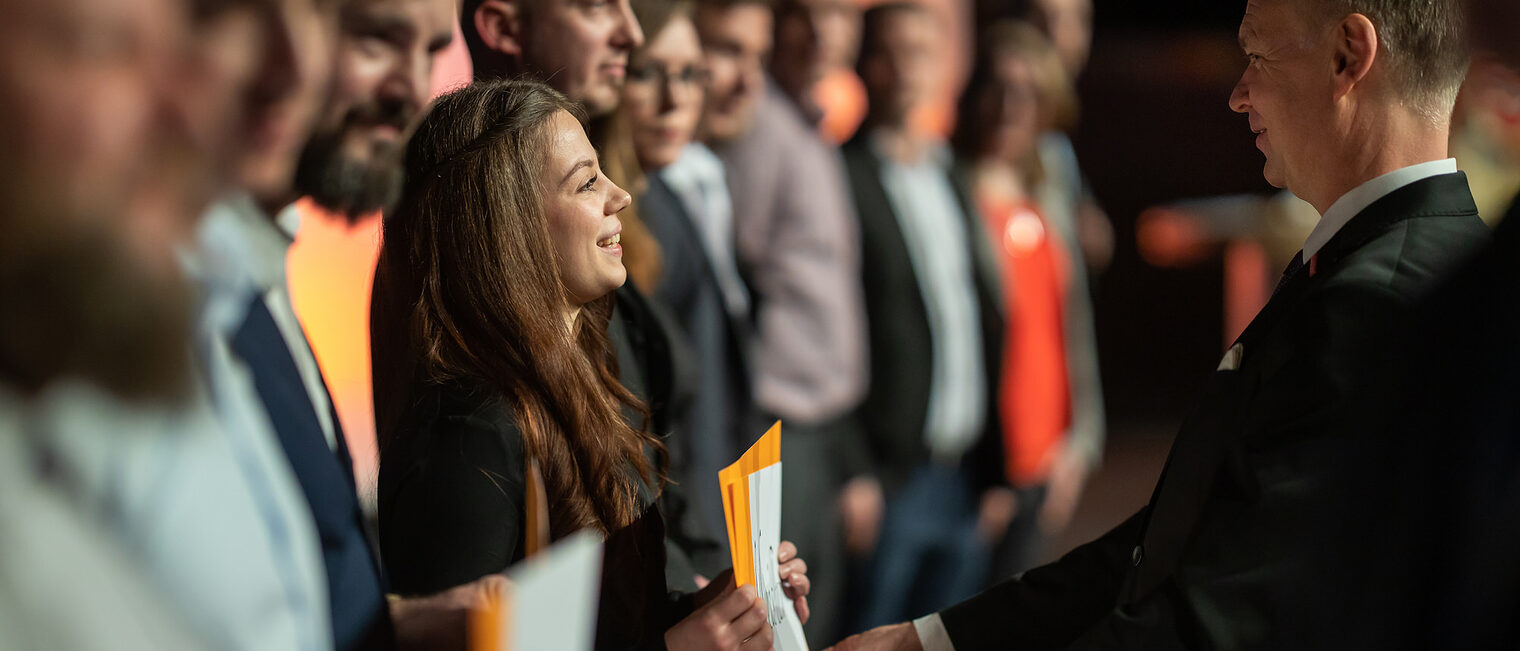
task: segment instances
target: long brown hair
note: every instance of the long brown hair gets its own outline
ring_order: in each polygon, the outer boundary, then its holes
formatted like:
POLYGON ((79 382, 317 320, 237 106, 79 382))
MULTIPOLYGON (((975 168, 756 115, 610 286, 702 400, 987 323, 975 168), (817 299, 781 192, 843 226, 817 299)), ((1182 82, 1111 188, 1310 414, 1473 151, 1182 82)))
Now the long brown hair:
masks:
MULTIPOLYGON (((1036 79, 1040 131, 1054 130, 1069 131, 1075 127, 1078 115, 1078 104, 1075 91, 1055 49, 1047 37, 1031 24, 1011 20, 995 23, 987 28, 980 37, 972 72, 959 102, 955 129, 951 137, 951 143, 957 154, 967 161, 975 161, 982 157, 986 150, 989 126, 980 114, 979 105, 982 96, 995 81, 998 62, 1007 57, 1025 60, 1033 68, 1036 79)), ((1035 153, 1031 152, 1029 160, 1017 162, 1030 183, 1037 183, 1043 174, 1035 153)))
POLYGON ((407 179, 396 209, 385 220, 372 323, 382 450, 412 433, 400 430, 406 412, 427 385, 463 380, 494 387, 513 411, 528 453, 542 465, 549 500, 551 534, 555 539, 581 529, 616 530, 639 516, 638 479, 653 485, 665 464, 665 448, 644 429, 631 427, 620 410, 626 405, 647 416, 648 410, 617 380, 617 362, 606 332, 615 299, 612 293, 584 306, 572 330, 566 328, 562 307, 567 299, 547 227, 539 172, 545 162, 549 119, 562 110, 581 118, 578 106, 544 84, 527 81, 480 82, 440 98, 412 138, 407 153, 407 179), (645 444, 657 451, 660 471, 653 469, 643 452, 645 444))

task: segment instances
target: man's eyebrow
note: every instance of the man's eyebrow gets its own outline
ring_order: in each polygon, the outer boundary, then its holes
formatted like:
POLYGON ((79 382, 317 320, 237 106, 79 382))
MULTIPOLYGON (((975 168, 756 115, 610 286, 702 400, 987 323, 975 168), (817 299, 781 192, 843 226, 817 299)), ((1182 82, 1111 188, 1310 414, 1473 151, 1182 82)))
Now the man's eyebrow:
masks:
POLYGON ((570 169, 562 180, 562 183, 569 180, 573 176, 582 168, 590 168, 594 167, 594 161, 589 158, 578 161, 571 169, 570 169))
POLYGON ((345 17, 346 26, 355 30, 364 30, 381 32, 393 37, 401 37, 409 40, 416 37, 417 28, 406 16, 393 13, 356 11, 345 17))
POLYGON ((1248 23, 1243 23, 1240 27, 1237 33, 1237 40, 1240 48, 1243 50, 1249 49, 1249 43, 1255 41, 1257 36, 1256 28, 1248 23))

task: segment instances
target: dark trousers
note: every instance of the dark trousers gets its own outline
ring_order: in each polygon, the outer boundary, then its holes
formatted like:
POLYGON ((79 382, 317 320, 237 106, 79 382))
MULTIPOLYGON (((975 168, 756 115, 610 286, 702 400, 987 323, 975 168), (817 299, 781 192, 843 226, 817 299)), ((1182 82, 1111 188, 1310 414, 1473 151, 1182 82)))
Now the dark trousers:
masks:
POLYGON ((964 472, 959 468, 925 465, 913 472, 906 483, 889 496, 867 586, 860 592, 863 599, 860 628, 865 629, 913 619, 957 603, 979 591, 987 571, 988 551, 976 531, 979 502, 964 472))
POLYGON ((799 425, 783 422, 783 442, 781 446, 783 481, 781 538, 794 542, 807 565, 811 589, 807 599, 812 614, 804 629, 810 648, 824 648, 838 640, 847 572, 838 512, 836 505, 842 482, 838 468, 837 453, 841 424, 799 425))
POLYGON ((1018 489, 1018 511, 1005 532, 992 550, 987 577, 983 587, 987 588, 1002 582, 1038 565, 1046 540, 1039 527, 1039 516, 1047 491, 1047 485, 1041 484, 1028 488, 1018 489))

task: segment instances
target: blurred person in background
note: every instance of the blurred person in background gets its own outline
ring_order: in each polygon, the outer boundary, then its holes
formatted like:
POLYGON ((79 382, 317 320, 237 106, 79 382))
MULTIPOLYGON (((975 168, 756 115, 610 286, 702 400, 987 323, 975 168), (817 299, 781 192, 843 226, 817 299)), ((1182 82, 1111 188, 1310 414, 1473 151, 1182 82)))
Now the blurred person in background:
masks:
MULTIPOLYGON (((250 127, 233 192, 208 213, 188 265, 207 293, 201 355, 229 431, 243 433, 245 448, 264 456, 272 445, 295 484, 295 500, 306 521, 326 588, 322 637, 332 648, 459 648, 464 644, 466 610, 483 599, 496 577, 433 596, 387 598, 384 578, 365 528, 343 432, 321 373, 291 303, 286 278, 286 257, 300 223, 294 200, 309 192, 322 206, 352 219, 384 207, 398 192, 402 146, 426 105, 432 57, 451 41, 456 4, 450 0, 282 0, 288 21, 267 40, 266 62, 275 68, 244 99, 250 127)), ((283 507, 290 498, 270 488, 270 500, 283 507)), ((265 468, 272 487, 275 470, 265 468)))
POLYGON ((1416 305, 1488 239, 1463 175, 1446 155, 1451 110, 1467 67, 1459 1, 1250 0, 1238 33, 1248 64, 1230 99, 1229 108, 1244 115, 1265 158, 1264 177, 1273 185, 1291 189, 1323 215, 1265 308, 1230 349, 1205 387, 1204 398, 1182 426, 1149 504, 1114 530, 1050 563, 939 613, 846 640, 839 649, 1130 648, 1218 647, 1229 648, 1391 648, 1408 642, 1397 635, 1362 635, 1353 627, 1365 618, 1398 618, 1402 611, 1385 609, 1384 588, 1411 575, 1382 554, 1388 504, 1399 504, 1397 496, 1359 491, 1347 473, 1379 451, 1363 429, 1387 413, 1400 331, 1415 314, 1416 305))
MULTIPOLYGON (((667 508, 678 505, 692 510, 691 517, 670 513, 672 525, 685 524, 691 532, 672 526, 671 536, 692 560, 691 568, 672 561, 667 567, 668 574, 683 572, 710 577, 730 563, 719 540, 727 537, 719 491, 712 490, 713 478, 742 453, 760 426, 752 413, 746 353, 748 341, 748 293, 733 262, 732 215, 721 164, 712 152, 693 140, 702 111, 708 71, 688 1, 635 0, 633 8, 649 39, 645 46, 633 52, 621 110, 626 113, 647 188, 638 198, 644 218, 664 253, 664 263, 654 296, 672 308, 694 352, 697 390, 675 428, 691 435, 669 438, 673 484, 666 493, 680 493, 680 500, 665 499, 667 508)), ((672 585, 685 585, 680 576, 671 576, 672 585)))
POLYGON ((1067 210, 1071 204, 1051 197, 1064 189, 1051 183, 1037 152, 1041 135, 1053 129, 1058 117, 1074 112, 1075 95, 1056 51, 1040 32, 1026 23, 1004 22, 987 28, 962 101, 952 142, 1001 267, 1003 305, 1006 324, 996 401, 1001 420, 1007 480, 1018 490, 1016 514, 993 555, 989 579, 995 584, 1037 564, 1043 539, 1057 534, 1068 524, 1080 498, 1083 483, 1099 462, 1104 446, 1104 411, 1086 269, 1070 228, 1072 214, 1053 221, 1045 205, 1067 210))
POLYGON ((243 473, 236 444, 222 434, 206 396, 196 389, 190 358, 193 294, 176 264, 174 249, 188 243, 203 203, 233 171, 243 143, 230 135, 243 120, 239 98, 257 88, 266 30, 280 23, 284 14, 268 2, 75 1, 7 6, 0 97, 0 196, 5 206, 0 271, 6 345, 0 357, 4 389, 5 439, 5 518, 26 528, 5 528, 5 589, 7 642, 25 648, 188 648, 174 617, 215 649, 324 649, 322 609, 306 599, 322 594, 318 576, 295 577, 286 563, 289 545, 262 521, 257 489, 243 473), (37 580, 62 565, 78 575, 37 580), (25 564, 39 550, 47 562, 25 564))
POLYGON ((705 143, 717 153, 724 166, 732 207, 738 266, 749 286, 754 327, 752 392, 761 421, 783 420, 787 439, 781 453, 788 472, 782 507, 782 528, 808 555, 814 586, 812 602, 819 617, 807 635, 814 646, 831 639, 844 592, 846 567, 841 542, 863 553, 872 546, 882 509, 881 487, 869 474, 865 444, 855 415, 866 385, 865 324, 859 276, 860 244, 857 224, 837 150, 823 142, 816 131, 809 87, 820 77, 820 53, 853 53, 858 28, 849 23, 859 19, 853 8, 788 4, 773 16, 768 6, 760 2, 712 0, 699 3, 696 21, 713 76, 702 128, 705 143), (770 74, 788 80, 789 88, 769 81, 763 67, 772 50, 772 34, 785 37, 774 50, 805 48, 814 54, 771 57, 770 74), (818 515, 818 501, 839 495, 840 519, 818 515))
MULTIPOLYGON (((653 434, 626 421, 624 409, 647 410, 614 375, 615 359, 607 333, 617 288, 628 276, 620 261, 618 214, 631 203, 631 196, 605 177, 575 112, 579 106, 538 81, 479 82, 441 98, 408 147, 408 182, 397 208, 385 221, 383 262, 389 274, 387 312, 374 318, 405 325, 398 337, 374 339, 376 357, 405 357, 411 369, 400 393, 379 396, 408 406, 380 430, 391 434, 382 447, 380 490, 383 554, 400 591, 430 592, 502 570, 525 555, 528 463, 541 469, 549 507, 547 530, 553 540, 587 529, 606 536, 596 648, 769 649, 772 633, 754 586, 737 587, 728 573, 694 595, 668 591, 665 583, 664 522, 655 500, 664 485, 665 458, 653 434), (652 464, 645 448, 661 451, 652 464)), ((782 543, 776 565, 803 622, 808 618, 806 569, 790 543, 782 543)))
POLYGON ((1094 9, 1092 0, 1030 0, 1027 15, 1029 22, 1039 28, 1049 40, 1072 83, 1081 76, 1088 63, 1092 47, 1094 9))
MULTIPOLYGON (((1067 245, 1086 268, 1086 273, 1096 276, 1108 268, 1114 253, 1114 234, 1111 222, 1094 195, 1081 169, 1070 136, 1077 125, 1076 104, 1071 102, 1068 113, 1059 113, 1038 143, 1038 160, 1046 178, 1045 184, 1049 190, 1044 203, 1048 211, 1047 218, 1071 240, 1067 245)), ((1075 86, 1087 66, 1092 48, 1094 7, 1092 0, 1023 0, 1012 2, 977 0, 978 25, 985 26, 1007 19, 1026 21, 1040 29, 1050 41, 1065 69, 1069 84, 1075 86)))
POLYGON ((759 100, 768 92, 765 65, 770 56, 774 20, 769 2, 762 0, 696 2, 694 19, 704 51, 709 77, 705 89, 703 113, 699 122, 698 135, 705 145, 716 148, 749 132, 759 100))
POLYGON ((861 130, 842 149, 860 221, 863 254, 861 272, 868 318, 870 385, 860 412, 875 471, 886 491, 886 509, 865 589, 860 627, 869 628, 926 614, 972 595, 984 584, 990 547, 1010 522, 1013 497, 1001 478, 996 391, 1003 332, 996 264, 970 196, 952 175, 950 150, 912 128, 911 115, 934 96, 939 48, 945 47, 939 18, 922 4, 897 2, 875 6, 865 13, 858 70, 870 103, 861 130))
POLYGON ((851 0, 779 0, 773 4, 775 11, 775 27, 774 44, 769 69, 776 85, 802 109, 810 122, 816 125, 823 117, 813 92, 827 75, 836 70, 850 68, 856 60, 860 37, 861 6, 851 0))

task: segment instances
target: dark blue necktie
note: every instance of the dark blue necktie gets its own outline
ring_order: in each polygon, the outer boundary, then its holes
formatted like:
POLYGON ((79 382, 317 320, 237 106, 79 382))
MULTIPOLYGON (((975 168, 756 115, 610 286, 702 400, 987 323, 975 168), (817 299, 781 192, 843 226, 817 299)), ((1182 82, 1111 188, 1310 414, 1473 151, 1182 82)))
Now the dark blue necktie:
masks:
MULTIPOLYGON (((284 337, 262 296, 255 296, 251 301, 244 321, 234 336, 231 347, 253 372, 256 387, 287 452, 295 452, 287 438, 299 439, 298 449, 332 457, 334 450, 328 447, 327 438, 295 361, 284 337)), ((334 417, 337 459, 347 464, 349 460, 344 437, 338 427, 338 420, 334 417)))
POLYGON ((258 394, 314 517, 321 543, 328 577, 331 613, 336 647, 341 650, 362 647, 389 626, 381 576, 364 533, 351 466, 343 435, 333 414, 337 450, 330 448, 311 399, 287 343, 261 295, 253 297, 246 318, 232 339, 232 348, 252 372, 258 394))

